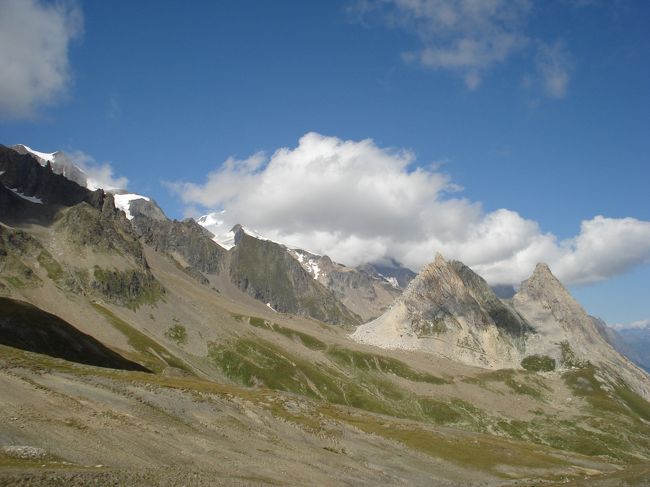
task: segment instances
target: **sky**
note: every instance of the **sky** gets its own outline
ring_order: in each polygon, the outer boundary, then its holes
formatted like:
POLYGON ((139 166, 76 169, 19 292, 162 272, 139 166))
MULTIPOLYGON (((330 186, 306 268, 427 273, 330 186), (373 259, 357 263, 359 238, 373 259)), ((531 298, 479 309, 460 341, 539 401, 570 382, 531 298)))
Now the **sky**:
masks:
POLYGON ((462 260, 493 283, 517 283, 528 277, 537 261, 546 261, 589 312, 621 327, 650 321, 650 207, 648 200, 650 165, 650 3, 639 0, 357 0, 335 1, 90 1, 0 0, 0 144, 22 143, 43 152, 64 151, 107 187, 119 186, 154 198, 171 218, 182 218, 217 211, 225 229, 238 222, 274 239, 326 254, 348 265, 394 257, 416 271, 438 253, 462 260))

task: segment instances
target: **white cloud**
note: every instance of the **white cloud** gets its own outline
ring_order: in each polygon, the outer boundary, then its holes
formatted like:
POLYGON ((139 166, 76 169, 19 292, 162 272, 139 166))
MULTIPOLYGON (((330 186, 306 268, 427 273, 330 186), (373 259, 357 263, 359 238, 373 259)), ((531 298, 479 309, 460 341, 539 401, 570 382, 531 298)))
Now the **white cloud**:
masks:
POLYGON ((566 95, 570 77, 571 67, 568 56, 562 44, 558 42, 551 45, 540 42, 539 44, 537 58, 537 68, 541 78, 545 92, 549 97, 556 98, 562 98, 566 95))
POLYGON ((27 118, 35 115, 39 108, 53 103, 65 93, 70 80, 70 69, 68 55, 69 43, 81 34, 82 26, 82 17, 80 9, 70 1, 64 1, 45 3, 39 0, 1 0, 0 5, 0 83, 0 118, 27 118))
POLYGON ((417 63, 426 68, 451 71, 458 75, 469 90, 476 90, 482 83, 483 77, 491 68, 509 61, 521 53, 522 69, 536 72, 536 86, 541 88, 544 94, 552 98, 561 98, 566 95, 571 73, 568 53, 560 42, 550 43, 527 34, 527 21, 535 13, 534 0, 380 0, 376 1, 358 0, 349 7, 355 20, 365 24, 378 16, 382 23, 413 34, 419 41, 418 48, 401 54, 406 62, 417 63), (533 66, 526 66, 529 58, 533 66))
POLYGON ((86 186, 91 190, 95 190, 101 188, 105 190, 120 189, 126 189, 128 185, 128 179, 125 177, 119 177, 114 175, 114 171, 110 163, 106 162, 102 163, 97 162, 93 157, 81 151, 78 150, 64 153, 63 156, 73 164, 80 168, 86 175, 87 179, 86 186))
POLYGON ((389 25, 414 33, 419 37, 422 44, 422 48, 402 54, 405 60, 419 63, 425 67, 436 69, 447 69, 457 72, 463 79, 467 87, 472 90, 477 88, 481 82, 482 73, 494 65, 503 62, 515 53, 525 48, 529 40, 524 31, 524 24, 532 9, 532 2, 527 0, 383 0, 378 2, 369 2, 361 1, 354 3, 352 8, 362 19, 378 12, 389 25))
POLYGON ((415 270, 433 259, 437 250, 448 258, 461 259, 494 284, 515 284, 528 277, 537 262, 546 261, 558 277, 568 284, 588 283, 603 280, 650 261, 650 223, 631 218, 615 219, 598 216, 582 223, 580 233, 574 238, 559 240, 553 234, 542 231, 537 223, 507 209, 485 213, 480 204, 457 196, 458 189, 446 175, 433 168, 414 168, 415 156, 409 151, 380 148, 372 140, 348 141, 309 132, 299 140, 297 147, 279 149, 269 157, 259 153, 245 160, 230 159, 209 175, 203 184, 177 182, 169 184, 193 213, 198 208, 226 210, 222 216, 224 233, 235 223, 241 223, 272 239, 328 255, 335 260, 351 265, 393 257, 415 270))
POLYGON ((609 325, 616 330, 633 329, 641 329, 650 328, 650 319, 646 319, 644 320, 640 320, 625 324, 615 324, 609 325))

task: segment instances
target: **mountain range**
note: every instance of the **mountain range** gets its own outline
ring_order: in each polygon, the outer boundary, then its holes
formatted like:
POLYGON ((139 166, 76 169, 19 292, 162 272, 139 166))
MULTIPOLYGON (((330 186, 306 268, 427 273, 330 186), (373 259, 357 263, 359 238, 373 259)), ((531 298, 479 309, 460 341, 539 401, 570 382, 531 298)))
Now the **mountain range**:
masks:
POLYGON ((101 189, 62 152, 44 153, 20 145, 0 148, 0 384, 0 483, 57 484, 179 485, 192 474, 192 485, 212 485, 217 478, 246 485, 553 485, 569 481, 576 485, 641 485, 650 475, 650 380, 638 366, 648 364, 625 337, 588 314, 543 262, 516 290, 492 287, 469 267, 438 255, 417 274, 393 261, 349 267, 312 252, 274 241, 240 224, 224 232, 219 212, 181 221, 170 219, 152 198, 112 188, 101 189))

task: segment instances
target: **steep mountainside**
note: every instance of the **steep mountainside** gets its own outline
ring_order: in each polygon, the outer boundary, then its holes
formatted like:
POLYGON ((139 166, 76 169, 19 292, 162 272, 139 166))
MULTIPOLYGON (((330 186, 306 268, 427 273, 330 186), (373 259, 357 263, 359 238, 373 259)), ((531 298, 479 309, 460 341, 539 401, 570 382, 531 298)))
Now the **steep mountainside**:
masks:
MULTIPOLYGON (((331 291, 339 301, 353 313, 359 316, 361 320, 365 322, 378 316, 385 311, 390 303, 400 294, 401 290, 396 278, 383 276, 371 265, 353 268, 334 262, 327 255, 318 255, 308 251, 294 247, 289 247, 275 242, 271 242, 279 245, 291 256, 297 260, 303 268, 314 279, 331 291)), ((239 225, 225 233, 222 213, 216 212, 201 217, 196 221, 202 226, 212 233, 215 242, 227 249, 232 249, 236 244, 236 233, 242 231, 247 235, 260 241, 271 241, 256 232, 239 225)), ((398 267, 394 270, 401 276, 410 270, 398 267)))
POLYGON ((227 264, 226 251, 211 239, 212 235, 191 219, 180 222, 175 220, 163 220, 152 218, 144 214, 136 214, 132 221, 134 227, 145 243, 149 245, 157 251, 168 253, 185 266, 207 274, 214 274, 224 270, 227 264))
POLYGON ((426 266, 389 310, 379 318, 358 328, 352 336, 355 340, 385 348, 401 348, 431 352, 465 363, 490 367, 519 367, 550 370, 594 366, 609 384, 624 383, 645 397, 650 397, 650 387, 647 376, 619 353, 602 337, 597 320, 589 316, 554 276, 546 264, 539 264, 530 279, 524 282, 510 304, 498 298, 484 280, 460 262, 446 262, 439 254, 433 263, 426 266))
POLYGON ((359 323, 360 319, 342 304, 335 295, 316 280, 287 252, 286 248, 272 241, 262 240, 250 236, 240 227, 235 234, 235 246, 230 253, 230 274, 233 282, 241 289, 257 299, 267 303, 273 309, 280 312, 306 315, 329 323, 353 325, 359 323))
POLYGON ((527 354, 532 355, 547 356, 566 367, 589 363, 599 366, 603 374, 609 375, 611 381, 623 380, 646 397, 650 399, 650 386, 647 375, 618 353, 603 337, 599 331, 597 321, 585 312, 545 264, 538 264, 533 274, 528 280, 524 281, 513 299, 514 306, 536 331, 529 336, 526 344, 527 354))
POLYGON ((363 322, 368 321, 382 314, 393 301, 402 292, 399 288, 377 273, 372 268, 368 269, 362 267, 352 268, 334 262, 327 256, 321 256, 299 249, 287 249, 288 253, 296 259, 311 276, 331 291, 349 309, 360 316, 363 322))
MULTIPOLYGON (((14 320, 7 329, 0 326, 0 338, 17 346, 0 346, 0 485, 213 485, 226 482, 243 485, 421 485, 501 487, 507 485, 642 486, 650 473, 650 404, 643 397, 649 379, 596 338, 590 341, 570 327, 587 325, 580 312, 544 269, 519 291, 517 311, 494 296, 484 280, 459 263, 438 258, 420 274, 382 317, 376 336, 409 350, 379 348, 350 340, 340 323, 357 318, 282 245, 238 232, 229 251, 217 246, 197 223, 160 220, 129 207, 132 219, 115 207, 113 196, 80 188, 82 199, 65 206, 63 200, 31 201, 0 184, 0 200, 10 203, 0 218, 0 301, 32 303, 29 323, 14 320), (58 351, 92 353, 86 337, 152 373, 95 367, 52 357, 58 351), (561 355, 530 355, 525 345, 538 326, 550 337, 577 335, 584 345, 538 344, 540 351, 561 355), (28 330, 41 320, 49 334, 46 343, 28 330)), ((53 177, 39 170, 24 176, 36 179, 53 177)))
POLYGON ((358 341, 386 348, 400 348, 427 351, 469 364, 492 367, 517 366, 523 357, 525 335, 529 328, 525 321, 512 309, 497 298, 485 281, 459 262, 447 262, 439 254, 433 262, 425 267, 383 316, 358 328, 352 337, 358 341))

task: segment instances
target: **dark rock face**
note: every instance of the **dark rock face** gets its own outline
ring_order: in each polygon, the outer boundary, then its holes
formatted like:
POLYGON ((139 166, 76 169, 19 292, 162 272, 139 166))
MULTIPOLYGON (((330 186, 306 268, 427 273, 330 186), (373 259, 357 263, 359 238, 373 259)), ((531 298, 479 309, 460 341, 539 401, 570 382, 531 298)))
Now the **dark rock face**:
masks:
POLYGON ((158 251, 172 254, 176 253, 182 256, 190 266, 199 271, 211 274, 219 273, 225 266, 227 251, 211 239, 211 234, 193 220, 178 221, 174 220, 160 220, 136 214, 131 222, 137 232, 146 244, 158 251))
POLYGON ((108 348, 92 337, 81 332, 70 324, 58 317, 24 302, 0 297, 0 344, 80 363, 102 367, 136 371, 149 371, 145 367, 126 359, 108 348))
POLYGON ((65 234, 68 241, 72 244, 82 247, 89 247, 94 250, 105 251, 116 251, 131 258, 134 264, 147 267, 140 242, 132 227, 121 211, 115 209, 112 195, 107 194, 100 211, 85 203, 81 203, 65 211, 62 216, 56 224, 57 230, 65 234))
POLYGON ((96 208, 101 208, 104 201, 104 190, 91 191, 59 174, 55 174, 50 165, 42 166, 31 156, 21 154, 0 144, 0 182, 8 188, 12 188, 25 195, 40 198, 43 203, 70 206, 85 202, 96 208))
MULTIPOLYGON (((87 187, 88 180, 86 175, 65 153, 58 151, 53 154, 54 157, 51 164, 53 172, 64 176, 68 179, 75 182, 83 187, 87 187)), ((36 159, 43 165, 45 165, 47 161, 32 153, 23 145, 20 144, 9 147, 20 154, 24 154, 36 159)))
POLYGON ((269 241, 257 239, 246 234, 240 227, 236 232, 235 238, 236 246, 230 251, 230 277, 235 285, 262 302, 268 303, 277 311, 308 316, 330 323, 351 325, 360 323, 360 319, 340 302, 333 293, 317 281, 279 244, 269 241))
POLYGON ((2 184, 0 184, 0 217, 11 215, 17 212, 18 210, 23 208, 27 202, 15 194, 10 190, 2 184))
POLYGON ((115 303, 132 308, 136 308, 143 304, 153 304, 164 295, 165 290, 148 270, 132 269, 123 271, 111 270, 107 270, 96 267, 93 273, 93 279, 90 284, 91 288, 107 299, 115 303))

